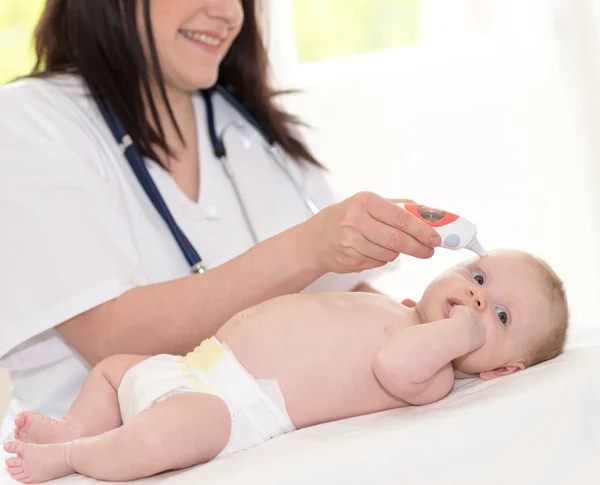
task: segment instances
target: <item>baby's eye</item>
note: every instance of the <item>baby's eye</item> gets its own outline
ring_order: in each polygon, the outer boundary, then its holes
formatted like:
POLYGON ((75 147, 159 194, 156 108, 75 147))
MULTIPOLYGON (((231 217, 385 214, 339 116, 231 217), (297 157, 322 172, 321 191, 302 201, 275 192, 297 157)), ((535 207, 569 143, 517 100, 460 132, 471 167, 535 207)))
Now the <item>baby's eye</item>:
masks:
POLYGON ((480 273, 474 270, 472 270, 471 273, 473 277, 473 279, 478 283, 476 284, 483 285, 485 282, 485 277, 480 273))
POLYGON ((496 307, 495 310, 497 316, 501 323, 506 324, 508 320, 508 316, 506 312, 501 308, 500 307, 496 307))

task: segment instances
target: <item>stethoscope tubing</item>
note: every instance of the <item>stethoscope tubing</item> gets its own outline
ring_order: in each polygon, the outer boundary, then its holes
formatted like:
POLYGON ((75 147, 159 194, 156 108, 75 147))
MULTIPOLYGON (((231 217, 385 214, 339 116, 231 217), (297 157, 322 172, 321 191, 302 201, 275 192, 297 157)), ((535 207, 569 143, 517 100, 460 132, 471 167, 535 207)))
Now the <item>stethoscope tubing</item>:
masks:
MULTIPOLYGON (((153 205, 166 224, 191 269, 191 273, 204 273, 206 268, 200 255, 176 222, 152 178, 143 159, 139 153, 122 123, 106 99, 100 95, 96 89, 90 86, 100 112, 127 160, 134 174, 153 205)), ((286 175, 295 190, 312 215, 316 214, 319 210, 313 200, 305 194, 302 188, 286 167, 279 149, 271 138, 248 111, 234 96, 221 86, 217 84, 213 89, 201 91, 206 107, 206 119, 213 152, 219 161, 229 180, 239 204, 242 214, 251 236, 255 244, 259 241, 258 236, 243 198, 238 181, 229 161, 223 139, 226 130, 231 124, 225 127, 218 137, 216 129, 215 116, 212 98, 214 92, 219 93, 240 115, 246 122, 256 129, 267 144, 265 151, 273 159, 275 163, 286 175)))

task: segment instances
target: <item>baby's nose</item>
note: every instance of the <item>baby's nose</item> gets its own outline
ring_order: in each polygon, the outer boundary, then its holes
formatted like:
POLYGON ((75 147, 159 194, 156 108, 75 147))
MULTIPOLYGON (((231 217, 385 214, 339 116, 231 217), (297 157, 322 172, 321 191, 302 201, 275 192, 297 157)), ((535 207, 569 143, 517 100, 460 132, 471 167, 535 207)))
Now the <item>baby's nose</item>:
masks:
POLYGON ((480 287, 467 287, 467 293, 474 308, 479 311, 484 311, 486 307, 487 302, 487 298, 484 289, 480 287))

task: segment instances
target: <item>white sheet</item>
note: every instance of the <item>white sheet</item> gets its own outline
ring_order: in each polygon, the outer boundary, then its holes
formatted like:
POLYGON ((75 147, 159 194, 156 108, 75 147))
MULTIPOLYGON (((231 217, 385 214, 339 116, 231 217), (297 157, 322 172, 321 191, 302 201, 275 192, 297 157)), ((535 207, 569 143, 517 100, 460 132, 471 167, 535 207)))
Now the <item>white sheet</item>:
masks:
MULTIPOLYGON (((561 357, 518 374, 488 382, 472 381, 445 399, 428 406, 403 409, 331 423, 295 432, 275 439, 255 449, 186 470, 139 481, 136 485, 268 485, 272 484, 307 485, 365 485, 433 484, 448 485, 513 485, 517 484, 536 485, 583 485, 600 483, 600 330, 576 344, 561 357)), ((57 485, 96 485, 95 480, 75 475, 56 481, 57 485)), ((16 484, 3 469, 0 473, 0 485, 16 484)))

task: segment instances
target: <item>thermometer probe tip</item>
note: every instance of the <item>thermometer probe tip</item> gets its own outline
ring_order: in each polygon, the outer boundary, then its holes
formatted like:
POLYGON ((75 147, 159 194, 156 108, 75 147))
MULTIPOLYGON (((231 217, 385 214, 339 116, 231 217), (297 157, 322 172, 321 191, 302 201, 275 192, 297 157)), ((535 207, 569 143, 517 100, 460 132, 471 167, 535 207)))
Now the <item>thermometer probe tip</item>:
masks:
POLYGON ((482 258, 487 256, 487 252, 485 250, 478 241, 476 237, 467 245, 467 249, 471 250, 472 251, 482 258))

